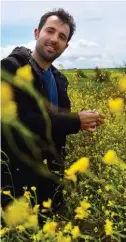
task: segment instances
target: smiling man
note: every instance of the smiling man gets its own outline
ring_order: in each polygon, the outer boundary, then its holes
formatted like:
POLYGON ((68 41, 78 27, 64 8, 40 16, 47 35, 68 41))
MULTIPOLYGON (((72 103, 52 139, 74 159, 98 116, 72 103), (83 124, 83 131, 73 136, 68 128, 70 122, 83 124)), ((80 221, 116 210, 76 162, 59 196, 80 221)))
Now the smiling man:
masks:
MULTIPOLYGON (((1 65, 2 67, 13 74, 15 74, 18 68, 27 64, 31 66, 34 78, 34 86, 36 90, 40 92, 40 94, 46 98, 47 102, 45 102, 47 113, 48 113, 51 125, 51 135, 57 152, 60 158, 58 161, 52 152, 49 150, 44 149, 42 143, 38 144, 42 151, 41 160, 47 159, 47 164, 50 171, 57 171, 59 174, 58 179, 63 176, 64 166, 64 153, 66 141, 66 136, 70 134, 74 134, 79 132, 79 130, 85 130, 90 132, 94 132, 97 126, 102 124, 104 121, 104 117, 97 112, 89 112, 83 111, 75 113, 70 112, 70 101, 67 93, 68 79, 52 65, 52 62, 62 54, 68 46, 68 44, 75 30, 75 24, 72 16, 61 8, 47 13, 41 17, 38 27, 34 32, 36 41, 36 46, 34 52, 24 47, 16 47, 8 57, 2 60, 1 65), (51 105, 46 105, 47 103, 51 105)), ((50 179, 40 177, 39 175, 20 158, 20 153, 18 157, 9 148, 3 134, 2 143, 2 149, 8 155, 10 163, 10 170, 12 175, 16 198, 23 193, 22 187, 27 186, 27 187, 36 186, 37 188, 38 203, 49 198, 53 199, 53 206, 56 210, 62 202, 61 195, 61 189, 57 189, 57 185, 50 179)), ((18 106, 18 114, 21 121, 33 132, 46 141, 46 123, 42 114, 37 104, 29 94, 22 91, 18 88, 14 88, 15 100, 18 106)), ((14 138, 19 147, 21 152, 28 152, 18 132, 14 130, 14 138)), ((9 186, 9 180, 6 174, 6 171, 2 170, 2 187, 9 186)), ((37 163, 37 156, 35 161, 37 163)))

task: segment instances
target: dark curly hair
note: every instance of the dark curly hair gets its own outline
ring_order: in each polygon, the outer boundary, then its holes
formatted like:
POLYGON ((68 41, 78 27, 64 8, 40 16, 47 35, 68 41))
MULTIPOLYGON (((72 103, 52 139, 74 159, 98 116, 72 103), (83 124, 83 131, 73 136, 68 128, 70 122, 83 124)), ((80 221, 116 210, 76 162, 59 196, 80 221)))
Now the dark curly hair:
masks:
POLYGON ((70 33, 68 38, 68 42, 70 40, 76 29, 76 25, 72 16, 67 12, 64 9, 60 8, 58 10, 54 9, 53 11, 48 12, 41 17, 38 27, 39 30, 41 30, 48 18, 52 16, 56 16, 64 23, 69 25, 70 29, 70 33))

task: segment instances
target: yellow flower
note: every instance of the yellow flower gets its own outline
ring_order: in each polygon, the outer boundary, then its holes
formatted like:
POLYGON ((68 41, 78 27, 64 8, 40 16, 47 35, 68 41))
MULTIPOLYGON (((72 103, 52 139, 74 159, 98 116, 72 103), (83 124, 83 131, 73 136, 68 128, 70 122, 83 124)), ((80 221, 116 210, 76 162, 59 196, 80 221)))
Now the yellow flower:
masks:
POLYGON ((32 191, 36 191, 36 187, 34 186, 32 186, 31 189, 32 191))
POLYGON ((6 190, 6 191, 1 192, 5 195, 11 196, 11 194, 10 190, 6 190))
POLYGON ((27 64, 27 65, 24 66, 19 68, 16 72, 16 76, 15 81, 18 80, 16 81, 20 80, 19 81, 21 80, 31 82, 33 80, 33 76, 31 66, 27 64))
POLYGON ((66 226, 64 228, 64 232, 66 233, 72 230, 72 223, 70 222, 68 222, 66 226))
POLYGON ((76 215, 75 214, 75 219, 79 218, 77 219, 83 219, 88 217, 89 213, 88 209, 91 207, 90 203, 86 202, 87 201, 82 201, 81 203, 80 201, 80 206, 75 209, 76 215))
POLYGON ((30 211, 29 204, 22 198, 15 200, 10 204, 7 206, 6 210, 2 212, 2 216, 5 222, 8 226, 14 226, 22 224, 25 220, 26 221, 30 213, 30 211))
POLYGON ((24 197, 28 199, 29 200, 31 195, 30 191, 25 191, 24 193, 24 197))
POLYGON ((69 169, 75 173, 78 172, 82 173, 86 172, 89 166, 89 159, 86 157, 84 157, 80 159, 73 164, 71 165, 69 169))
POLYGON ((13 101, 8 102, 6 105, 4 105, 2 106, 1 111, 1 116, 5 123, 6 122, 11 122, 12 120, 17 118, 17 104, 13 101))
POLYGON ((124 77, 123 75, 120 79, 118 83, 119 89, 121 92, 125 92, 126 90, 126 74, 124 77))
POLYGON ((37 204, 33 207, 33 213, 38 213, 38 211, 40 206, 41 205, 37 204))
POLYGON ((60 230, 57 234, 56 241, 59 242, 71 242, 72 241, 70 236, 63 236, 63 234, 60 230))
POLYGON ((43 203, 43 207, 48 208, 50 208, 52 203, 52 200, 50 199, 47 200, 49 201, 43 201, 42 205, 43 203))
POLYGON ((74 227, 71 232, 73 238, 75 239, 80 236, 80 230, 78 226, 74 226, 74 227))
POLYGON ((0 229, 0 236, 3 236, 10 231, 10 229, 6 227, 2 229, 0 229))
POLYGON ((104 226, 106 235, 112 235, 113 231, 112 225, 114 224, 108 219, 106 219, 105 222, 106 224, 104 226))
POLYGON ((69 169, 68 169, 66 170, 65 171, 65 175, 66 173, 65 178, 65 179, 72 180, 74 182, 78 181, 77 180, 77 178, 74 172, 69 169))
POLYGON ((13 100, 13 91, 11 87, 8 83, 2 81, 1 86, 1 102, 2 106, 6 105, 7 104, 11 101, 13 100))
POLYGON ((66 174, 65 178, 73 181, 76 182, 77 178, 76 177, 76 173, 78 172, 82 173, 86 172, 89 166, 89 159, 87 157, 83 157, 77 161, 73 164, 67 169, 65 171, 65 176, 66 174))
POLYGON ((42 241, 42 230, 38 230, 40 231, 36 234, 34 234, 31 236, 34 242, 38 242, 42 241))
POLYGON ((17 227, 16 225, 16 229, 20 232, 23 232, 25 229, 26 228, 22 225, 18 225, 17 227))
POLYGON ((44 224, 43 228, 43 232, 48 234, 50 237, 50 235, 53 236, 55 235, 57 226, 58 226, 57 222, 46 222, 48 223, 44 224))
POLYGON ((103 162, 108 165, 114 165, 115 163, 115 165, 119 164, 119 162, 116 152, 113 150, 108 150, 103 159, 103 162))
POLYGON ((110 98, 108 101, 108 104, 111 112, 114 113, 119 113, 123 111, 124 105, 124 100, 122 98, 118 98, 114 99, 110 98))
POLYGON ((31 214, 33 215, 29 215, 27 219, 27 221, 28 222, 24 223, 24 227, 27 228, 33 228, 34 226, 34 228, 38 226, 38 218, 37 214, 31 214))

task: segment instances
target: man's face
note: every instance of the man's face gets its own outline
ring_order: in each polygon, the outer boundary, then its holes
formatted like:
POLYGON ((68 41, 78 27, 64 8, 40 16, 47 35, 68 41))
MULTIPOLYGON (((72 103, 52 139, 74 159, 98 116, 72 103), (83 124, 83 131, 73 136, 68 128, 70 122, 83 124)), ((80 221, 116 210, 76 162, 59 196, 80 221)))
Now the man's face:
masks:
POLYGON ((49 17, 44 25, 40 31, 40 33, 38 29, 35 29, 35 37, 37 41, 36 44, 36 49, 38 53, 41 58, 48 62, 52 62, 61 55, 66 48, 67 48, 68 44, 67 44, 70 31, 69 25, 68 24, 64 24, 57 16, 52 16, 50 17, 49 17))

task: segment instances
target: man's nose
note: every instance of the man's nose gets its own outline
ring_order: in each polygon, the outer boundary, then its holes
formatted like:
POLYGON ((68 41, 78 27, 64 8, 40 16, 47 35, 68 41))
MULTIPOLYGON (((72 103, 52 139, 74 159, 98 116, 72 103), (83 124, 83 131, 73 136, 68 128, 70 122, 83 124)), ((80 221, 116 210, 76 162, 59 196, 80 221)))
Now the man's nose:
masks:
POLYGON ((52 35, 51 40, 52 42, 57 43, 58 41, 58 34, 56 33, 52 35))

